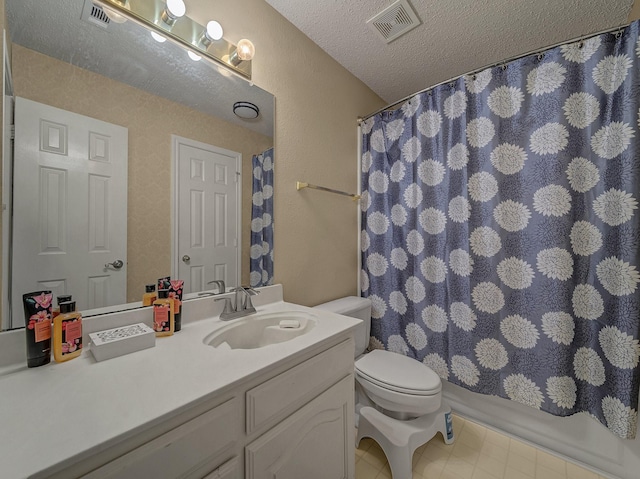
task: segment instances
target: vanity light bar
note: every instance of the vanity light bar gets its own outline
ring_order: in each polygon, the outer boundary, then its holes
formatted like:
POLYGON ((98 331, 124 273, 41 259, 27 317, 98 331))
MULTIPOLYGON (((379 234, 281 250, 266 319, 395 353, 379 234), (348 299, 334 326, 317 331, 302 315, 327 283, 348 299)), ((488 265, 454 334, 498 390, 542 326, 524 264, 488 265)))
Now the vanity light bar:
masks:
POLYGON ((237 47, 223 38, 215 39, 218 35, 211 35, 203 42, 203 32, 207 31, 206 27, 196 22, 186 15, 176 17, 170 26, 163 17, 167 5, 164 0, 129 0, 125 3, 120 0, 93 0, 96 4, 110 9, 173 41, 186 49, 211 60, 218 65, 238 74, 246 79, 251 80, 252 70, 252 64, 251 59, 246 59, 236 63, 232 63, 227 60, 234 57, 237 51, 237 47))

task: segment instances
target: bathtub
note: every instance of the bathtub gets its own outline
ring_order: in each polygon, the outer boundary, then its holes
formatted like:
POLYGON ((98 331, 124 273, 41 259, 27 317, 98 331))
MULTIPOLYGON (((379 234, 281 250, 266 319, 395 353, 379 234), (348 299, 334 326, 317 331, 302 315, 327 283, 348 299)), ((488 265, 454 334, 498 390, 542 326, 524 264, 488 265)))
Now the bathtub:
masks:
POLYGON ((443 381, 443 395, 449 402, 454 412, 461 416, 556 454, 563 456, 567 460, 605 476, 628 479, 638 479, 640 472, 640 439, 628 440, 618 438, 612 434, 602 425, 583 413, 567 417, 558 417, 503 398, 475 393, 453 384, 443 381))

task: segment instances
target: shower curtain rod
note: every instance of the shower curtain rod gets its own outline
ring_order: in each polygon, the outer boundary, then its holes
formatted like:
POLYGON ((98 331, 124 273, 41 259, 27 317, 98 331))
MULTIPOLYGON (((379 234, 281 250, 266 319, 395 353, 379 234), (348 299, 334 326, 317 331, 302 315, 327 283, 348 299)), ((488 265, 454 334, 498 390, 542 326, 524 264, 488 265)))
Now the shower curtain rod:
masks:
POLYGON ((368 119, 380 113, 391 109, 396 106, 401 104, 415 96, 431 90, 437 87, 454 81, 461 77, 476 74, 484 70, 498 66, 535 54, 540 54, 546 51, 560 46, 578 41, 583 41, 599 35, 616 31, 620 32, 631 24, 624 24, 619 26, 600 31, 557 43, 543 48, 530 51, 526 53, 507 58, 495 63, 486 65, 481 68, 473 70, 461 75, 458 75, 414 93, 375 111, 363 117, 358 117, 357 122, 359 124, 368 119))

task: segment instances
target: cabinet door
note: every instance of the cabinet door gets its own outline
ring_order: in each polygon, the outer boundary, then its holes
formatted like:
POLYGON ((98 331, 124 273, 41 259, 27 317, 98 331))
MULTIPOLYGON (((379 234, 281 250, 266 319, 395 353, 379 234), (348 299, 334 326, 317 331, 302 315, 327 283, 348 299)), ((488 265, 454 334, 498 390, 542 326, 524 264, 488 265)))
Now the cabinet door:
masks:
POLYGON ((353 400, 354 382, 353 375, 348 375, 281 423, 247 446, 245 455, 247 479, 342 479, 353 478, 355 466, 354 447, 354 405, 353 400))

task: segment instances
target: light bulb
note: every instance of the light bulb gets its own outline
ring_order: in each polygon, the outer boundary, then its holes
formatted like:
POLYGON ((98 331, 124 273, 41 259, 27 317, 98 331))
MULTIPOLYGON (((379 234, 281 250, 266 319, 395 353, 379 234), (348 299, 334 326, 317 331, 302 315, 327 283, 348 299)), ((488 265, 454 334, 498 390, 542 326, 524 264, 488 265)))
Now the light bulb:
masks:
POLYGON ((167 0, 167 9, 170 14, 174 19, 184 16, 186 12, 186 6, 183 0, 167 0))
POLYGON ((160 43, 164 43, 166 40, 167 39, 163 36, 158 34, 158 33, 151 31, 153 32, 150 32, 151 35, 154 40, 160 43))
POLYGON ((223 30, 221 25, 216 21, 211 20, 207 24, 205 29, 202 33, 199 39, 199 43, 206 49, 214 41, 220 40, 223 35, 223 30))
POLYGON ((223 30, 221 24, 216 21, 212 20, 207 23, 206 28, 206 34, 211 41, 215 41, 220 40, 223 36, 223 30))
POLYGON ((189 57, 194 61, 200 61, 202 57, 199 55, 189 50, 190 51, 187 51, 189 57))
POLYGON ((183 0, 167 0, 166 6, 161 15, 161 19, 167 26, 172 27, 175 23, 177 19, 185 15, 186 11, 186 7, 183 0))
POLYGON ((251 60, 255 53, 255 48, 251 41, 246 39, 242 39, 238 42, 237 49, 237 54, 239 59, 245 61, 251 60))

